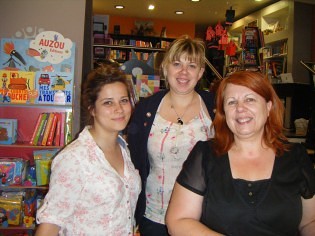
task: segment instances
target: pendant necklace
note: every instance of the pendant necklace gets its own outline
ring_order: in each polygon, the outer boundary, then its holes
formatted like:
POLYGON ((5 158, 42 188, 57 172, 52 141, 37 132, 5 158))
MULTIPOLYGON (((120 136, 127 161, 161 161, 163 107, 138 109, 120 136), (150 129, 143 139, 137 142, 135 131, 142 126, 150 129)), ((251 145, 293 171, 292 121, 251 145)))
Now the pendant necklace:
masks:
MULTIPOLYGON (((181 116, 180 117, 176 110, 174 106, 171 104, 171 107, 174 111, 177 117, 177 124, 182 125, 184 124, 183 119, 183 118, 185 114, 188 109, 185 109, 185 110, 181 116)), ((188 108, 192 103, 194 99, 194 93, 192 99, 187 107, 188 108)))

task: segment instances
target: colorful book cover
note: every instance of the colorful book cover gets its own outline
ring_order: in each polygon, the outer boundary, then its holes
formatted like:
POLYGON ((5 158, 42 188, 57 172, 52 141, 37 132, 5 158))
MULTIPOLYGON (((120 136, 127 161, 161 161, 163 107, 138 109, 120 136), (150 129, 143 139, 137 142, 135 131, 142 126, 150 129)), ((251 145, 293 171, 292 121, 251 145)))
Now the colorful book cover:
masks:
POLYGON ((73 90, 74 86, 73 84, 74 79, 70 73, 61 72, 55 73, 57 72, 47 72, 36 75, 36 88, 38 91, 38 96, 35 103, 42 104, 71 105, 73 101, 73 90))
POLYGON ((51 172, 51 165, 53 157, 54 157, 59 150, 60 149, 51 149, 49 150, 35 150, 33 153, 34 158, 35 162, 36 170, 36 181, 38 186, 46 185, 49 184, 49 180, 51 172))
MULTIPOLYGON (((40 33, 33 39, 25 39, 1 38, 0 53, 0 70, 5 70, 15 72, 19 74, 19 78, 24 78, 25 76, 21 74, 22 71, 35 73, 36 84, 33 87, 29 86, 30 90, 34 89, 38 91, 32 94, 28 101, 35 101, 35 103, 46 104, 72 104, 74 72, 75 50, 75 44, 70 39, 66 38, 60 33, 53 31, 45 31, 40 33)), ((14 82, 21 88, 28 85, 22 79, 14 82)), ((7 94, 3 95, 7 99, 7 94)))
POLYGON ((64 115, 66 115, 65 124, 65 145, 69 144, 71 142, 72 138, 72 113, 73 112, 69 111, 64 115))
POLYGON ((58 119, 58 113, 54 113, 54 115, 51 128, 49 132, 49 133, 46 144, 48 146, 52 146, 53 144, 54 137, 56 132, 56 130, 58 119))
POLYGON ((47 113, 43 113, 42 115, 40 124, 34 139, 33 144, 34 145, 36 146, 39 142, 38 141, 43 128, 45 122, 47 117, 47 113))
POLYGON ((54 141, 53 142, 54 146, 60 146, 60 141, 61 125, 61 113, 56 113, 58 117, 57 121, 57 125, 55 133, 54 141))
POLYGON ((139 95, 139 97, 145 97, 153 95, 155 92, 159 91, 160 83, 160 78, 159 76, 151 75, 144 75, 138 74, 136 78, 136 86, 137 92, 139 95))
POLYGON ((60 146, 64 146, 65 144, 65 127, 66 113, 64 112, 59 113, 61 114, 60 117, 60 135, 59 144, 60 146))
POLYGON ((38 116, 35 126, 34 131, 31 137, 30 141, 30 145, 35 145, 34 142, 34 140, 40 126, 41 121, 43 114, 44 113, 40 113, 38 116))
POLYGON ((17 120, 15 119, 0 119, 0 144, 12 144, 16 142, 17 138, 17 120))
POLYGON ((34 103, 33 95, 35 88, 35 72, 18 71, 0 70, 0 102, 3 103, 14 103, 14 104, 34 103))
POLYGON ((48 120, 50 113, 47 113, 47 114, 44 121, 42 128, 40 131, 39 137, 37 143, 38 146, 42 146, 41 145, 44 135, 45 131, 47 126, 48 120))
POLYGON ((45 128, 43 137, 42 141, 40 145, 45 146, 46 146, 47 141, 48 137, 52 124, 54 116, 54 113, 52 112, 50 113, 49 114, 47 124, 45 128))

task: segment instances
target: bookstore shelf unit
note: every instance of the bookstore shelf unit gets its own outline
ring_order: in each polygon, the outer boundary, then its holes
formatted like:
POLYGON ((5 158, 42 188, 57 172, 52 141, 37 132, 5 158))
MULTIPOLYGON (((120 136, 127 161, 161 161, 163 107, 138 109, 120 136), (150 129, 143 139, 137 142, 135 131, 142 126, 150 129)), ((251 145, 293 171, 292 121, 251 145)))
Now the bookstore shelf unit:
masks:
MULTIPOLYGON (((72 113, 72 105, 59 105, 37 104, 23 104, 1 103, 0 106, 0 118, 9 119, 17 119, 18 124, 17 133, 17 139, 15 143, 6 145, 1 143, 0 148, 0 159, 21 158, 28 161, 27 166, 34 166, 35 164, 33 152, 37 150, 51 150, 53 149, 60 150, 63 146, 53 146, 31 145, 30 143, 31 137, 35 129, 38 117, 42 113, 60 113, 64 112, 72 113)), ((43 197, 48 192, 48 185, 35 186, 11 185, 5 186, 0 184, 0 193, 7 191, 19 191, 26 192, 35 191, 43 197)), ((27 228, 23 223, 23 217, 20 225, 16 225, 0 226, 0 232, 4 232, 7 235, 11 235, 24 234, 33 235, 36 228, 34 224, 27 228)))
POLYGON ((94 38, 94 42, 93 49, 94 60, 101 59, 112 59, 122 63, 132 58, 131 51, 133 50, 139 60, 148 60, 150 53, 163 52, 174 39, 168 38, 149 36, 126 35, 118 34, 109 34, 106 38, 102 39, 98 39, 94 38))
POLYGON ((312 21, 312 9, 309 4, 294 1, 282 0, 275 3, 234 22, 229 31, 230 37, 240 37, 239 41, 242 42, 241 35, 242 29, 255 22, 264 34, 264 47, 262 47, 260 53, 262 54, 261 59, 262 71, 268 75, 268 67, 273 61, 273 66, 277 65, 278 72, 285 73, 291 73, 295 83, 309 83, 307 71, 305 71, 299 63, 300 60, 310 60, 311 56, 311 24, 308 23, 312 21))

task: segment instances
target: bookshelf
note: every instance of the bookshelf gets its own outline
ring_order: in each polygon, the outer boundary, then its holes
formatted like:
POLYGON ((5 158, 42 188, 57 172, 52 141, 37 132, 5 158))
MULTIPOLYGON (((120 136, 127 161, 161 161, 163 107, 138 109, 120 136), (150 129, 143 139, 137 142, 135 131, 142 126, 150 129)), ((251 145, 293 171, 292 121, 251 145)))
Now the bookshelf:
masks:
MULTIPOLYGON (((36 166, 34 159, 34 151, 45 150, 50 150, 61 149, 63 146, 55 146, 32 145, 29 143, 36 124, 37 119, 40 113, 45 112, 72 112, 72 106, 63 106, 41 105, 36 106, 32 105, 10 104, 0 104, 0 118, 14 118, 18 120, 17 140, 14 144, 6 145, 0 145, 0 162, 7 159, 11 160, 17 158, 21 159, 25 161, 26 168, 36 166)), ((20 191, 26 193, 36 189, 36 195, 44 195, 48 190, 48 186, 39 186, 35 185, 33 186, 27 185, 19 184, 17 185, 0 185, 0 193, 8 191, 20 191)), ((30 230, 35 228, 35 226, 33 223, 31 227, 26 227, 23 223, 23 218, 21 218, 21 225, 9 225, 9 227, 4 227, 0 226, 0 231, 3 230, 9 231, 10 230, 30 230)), ((25 184, 28 181, 24 181, 25 184)))
MULTIPOLYGON (((52 40, 58 38, 58 43, 64 43, 65 50, 48 50, 42 44, 39 50, 46 50, 43 54, 48 56, 54 63, 49 64, 28 53, 30 39, 21 39, 1 38, 1 45, 14 46, 25 63, 16 63, 12 68, 12 63, 0 69, 0 198, 0 214, 3 218, 0 223, 0 232, 5 232, 5 235, 22 235, 26 233, 33 235, 36 228, 35 220, 37 209, 41 206, 41 202, 48 190, 51 163, 54 156, 63 146, 70 142, 73 136, 73 124, 72 120, 74 96, 74 58, 75 44, 69 40, 63 41, 63 36, 57 32, 45 31, 36 36, 33 42, 34 47, 40 45, 41 39, 52 40), (36 127, 41 123, 39 118, 42 113, 47 115, 47 125, 37 131, 36 127), (55 114, 68 114, 69 120, 54 119, 55 114), (36 135, 42 135, 41 142, 31 143, 32 138, 36 135), (67 128, 67 132, 63 131, 63 136, 56 136, 59 130, 61 134, 63 122, 67 128), (28 71, 24 64, 39 68, 37 71, 28 71), (51 145, 46 144, 50 136, 51 145), (64 52, 66 56, 59 58, 64 52), (60 126, 56 125, 60 120, 60 126), (63 144, 59 141, 63 140, 63 144)), ((9 55, 0 51, 0 64, 4 66, 9 55)), ((36 56, 40 54, 38 50, 36 56)))
POLYGON ((134 50, 139 60, 148 60, 150 53, 164 52, 168 45, 175 39, 171 38, 166 38, 150 36, 125 35, 119 34, 110 34, 103 38, 94 38, 93 50, 93 54, 94 60, 99 59, 112 59, 117 61, 120 63, 127 61, 131 58, 131 50, 134 50))
MULTIPOLYGON (((263 33, 264 43, 259 53, 263 55, 261 58, 261 70, 268 76, 269 68, 277 67, 277 72, 291 73, 295 83, 309 83, 309 78, 308 74, 299 63, 300 60, 311 60, 311 38, 312 40, 311 32, 312 12, 312 8, 310 4, 300 2, 285 0, 281 0, 249 15, 240 19, 233 23, 228 32, 231 37, 239 37, 242 42, 242 37, 241 33, 244 28, 255 21, 263 33)), ((274 82, 281 82, 278 73, 273 73, 272 69, 271 74, 275 78, 274 82)))

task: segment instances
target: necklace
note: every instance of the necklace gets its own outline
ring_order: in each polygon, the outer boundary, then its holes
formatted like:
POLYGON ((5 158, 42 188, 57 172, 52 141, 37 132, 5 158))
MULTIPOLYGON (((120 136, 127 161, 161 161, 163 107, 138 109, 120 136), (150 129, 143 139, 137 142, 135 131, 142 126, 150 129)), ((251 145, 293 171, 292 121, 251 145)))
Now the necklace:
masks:
MULTIPOLYGON (((185 114, 188 109, 185 109, 185 110, 181 116, 178 114, 174 106, 171 104, 171 107, 174 111, 177 117, 177 124, 182 125, 184 124, 183 119, 183 118, 185 114)), ((187 107, 188 108, 192 103, 194 99, 194 93, 192 99, 187 107)))

